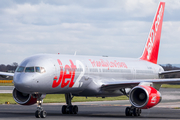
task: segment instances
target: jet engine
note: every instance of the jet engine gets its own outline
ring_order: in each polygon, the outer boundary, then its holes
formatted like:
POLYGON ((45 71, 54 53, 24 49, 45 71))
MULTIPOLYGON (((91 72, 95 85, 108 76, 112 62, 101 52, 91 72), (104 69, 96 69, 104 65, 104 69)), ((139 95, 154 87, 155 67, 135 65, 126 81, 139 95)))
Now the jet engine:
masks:
POLYGON ((146 86, 140 85, 138 86, 137 86, 133 88, 132 89, 130 92, 129 97, 131 104, 135 107, 143 109, 147 109, 152 107, 158 104, 159 102, 160 104, 161 99, 161 95, 159 91, 158 91, 154 88, 150 86, 146 86))
POLYGON ((23 93, 19 91, 15 88, 14 87, 13 93, 13 97, 16 102, 21 105, 31 105, 36 103, 37 102, 37 98, 35 98, 30 94, 23 93))

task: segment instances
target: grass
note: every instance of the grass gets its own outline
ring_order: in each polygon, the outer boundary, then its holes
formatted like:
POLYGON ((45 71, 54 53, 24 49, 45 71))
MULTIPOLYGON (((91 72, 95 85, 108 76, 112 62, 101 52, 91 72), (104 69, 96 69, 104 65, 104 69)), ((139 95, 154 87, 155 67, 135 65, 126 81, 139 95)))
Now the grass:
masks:
MULTIPOLYGON (((126 96, 112 97, 101 98, 100 96, 99 98, 93 97, 88 97, 87 99, 84 97, 77 97, 75 96, 72 101, 73 102, 80 102, 95 101, 106 101, 121 100, 127 100, 128 98, 126 96)), ((46 96, 43 101, 45 103, 65 103, 65 99, 64 94, 50 94, 46 95, 46 96)), ((5 104, 5 102, 10 102, 10 104, 16 104, 16 103, 13 98, 12 94, 8 93, 10 94, 6 93, 1 93, 0 96, 0 104, 5 104)))
MULTIPOLYGON (((89 98, 83 97, 79 97, 75 96, 72 101, 73 102, 80 102, 95 101, 106 101, 121 100, 125 100, 129 99, 125 96, 112 97, 100 98, 102 97, 95 98, 97 97, 87 97, 89 98)), ((43 102, 46 103, 53 103, 53 102, 57 103, 61 102, 59 103, 64 102, 65 102, 65 99, 64 94, 48 94, 45 98, 43 102)))
POLYGON ((14 84, 12 83, 0 83, 0 86, 14 86, 14 84))
POLYGON ((174 85, 168 84, 164 84, 160 87, 165 88, 180 88, 180 85, 174 85))
MULTIPOLYGON (((106 101, 121 100, 127 100, 128 98, 126 96, 112 97, 101 98, 100 96, 99 98, 93 97, 88 97, 87 99, 84 97, 77 97, 75 96, 72 101, 73 102, 81 102, 96 101, 106 101)), ((43 101, 45 103, 64 103, 65 101, 65 99, 64 94, 48 94, 43 101)), ((5 104, 5 102, 10 102, 10 104, 16 104, 16 103, 13 98, 12 94, 8 93, 0 93, 0 104, 5 104)), ((162 88, 180 88, 180 85, 172 85, 168 84, 164 84, 163 83, 162 88)), ((0 83, 0 86, 13 86, 13 83, 0 83)))
POLYGON ((10 102, 11 104, 15 104, 17 102, 15 102, 11 93, 1 93, 0 96, 0 104, 5 104, 5 102, 10 102))

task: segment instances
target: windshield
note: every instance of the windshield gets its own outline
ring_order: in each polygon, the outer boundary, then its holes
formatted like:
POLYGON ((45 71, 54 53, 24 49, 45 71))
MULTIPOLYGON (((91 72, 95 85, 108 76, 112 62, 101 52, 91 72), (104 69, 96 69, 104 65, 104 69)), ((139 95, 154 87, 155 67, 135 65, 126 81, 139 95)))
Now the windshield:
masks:
POLYGON ((16 72, 23 72, 25 68, 26 67, 19 66, 16 70, 16 72))
POLYGON ((26 67, 25 72, 34 72, 34 67, 26 67))
POLYGON ((36 72, 41 72, 41 71, 40 67, 35 67, 36 72))
POLYGON ((34 72, 41 73, 45 73, 46 71, 44 67, 25 67, 27 68, 20 66, 16 69, 16 72, 34 72))
POLYGON ((42 73, 46 72, 44 68, 42 67, 35 67, 36 72, 42 73))

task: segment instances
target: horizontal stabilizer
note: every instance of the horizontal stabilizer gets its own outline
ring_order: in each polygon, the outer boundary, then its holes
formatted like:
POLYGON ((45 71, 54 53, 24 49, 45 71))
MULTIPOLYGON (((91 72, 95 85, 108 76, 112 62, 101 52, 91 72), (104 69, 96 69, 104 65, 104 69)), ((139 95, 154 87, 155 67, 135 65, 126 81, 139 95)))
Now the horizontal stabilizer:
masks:
POLYGON ((159 75, 165 75, 175 73, 180 73, 180 70, 172 70, 168 71, 164 71, 159 73, 159 75))

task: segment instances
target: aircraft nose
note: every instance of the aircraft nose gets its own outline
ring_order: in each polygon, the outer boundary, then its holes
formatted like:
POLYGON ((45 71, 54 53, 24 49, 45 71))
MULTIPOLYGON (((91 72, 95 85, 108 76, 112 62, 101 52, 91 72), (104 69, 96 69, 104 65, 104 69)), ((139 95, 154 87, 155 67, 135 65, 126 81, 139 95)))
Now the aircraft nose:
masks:
POLYGON ((15 74, 13 79, 15 88, 20 91, 26 93, 24 92, 29 92, 32 86, 32 82, 33 78, 31 75, 28 75, 24 73, 18 73, 20 74, 15 74))

